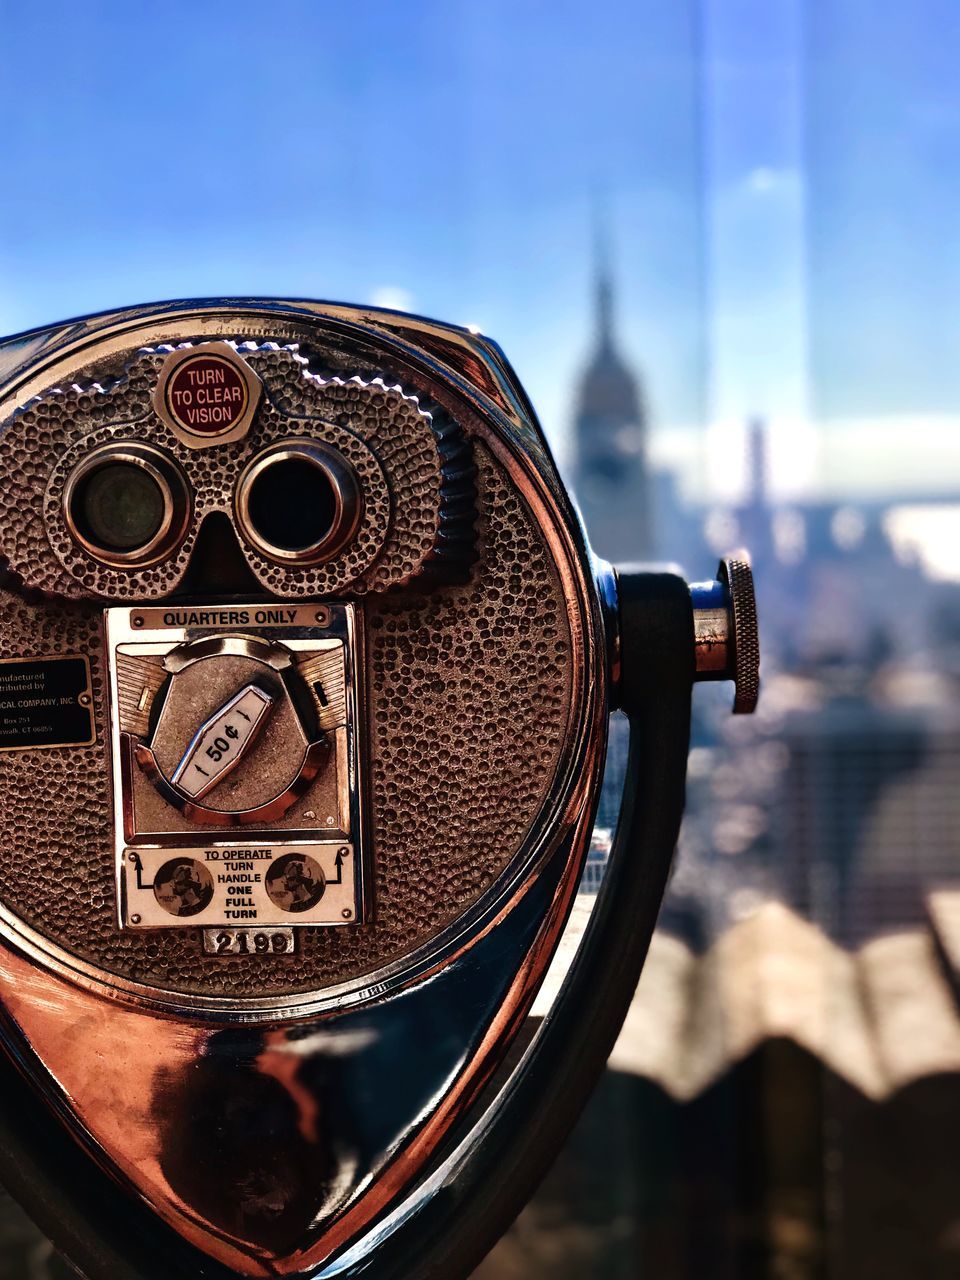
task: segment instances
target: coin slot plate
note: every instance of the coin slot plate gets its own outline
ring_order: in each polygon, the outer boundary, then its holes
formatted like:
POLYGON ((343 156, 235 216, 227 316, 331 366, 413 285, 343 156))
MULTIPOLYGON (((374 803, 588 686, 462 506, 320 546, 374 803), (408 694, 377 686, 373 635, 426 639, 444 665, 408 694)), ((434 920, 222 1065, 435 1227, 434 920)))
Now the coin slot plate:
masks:
MULTIPOLYGON (((367 908, 364 855, 363 766, 360 737, 362 691, 357 677, 361 619, 353 605, 281 606, 237 605, 225 610, 117 608, 105 611, 111 697, 117 907, 121 928, 199 928, 210 955, 209 930, 258 933, 312 926, 349 926, 363 921, 367 908), (276 775, 276 787, 318 741, 327 754, 321 774, 282 812, 244 826, 243 795, 276 775), (226 812, 232 821, 215 827, 191 818, 192 805, 173 806, 137 763, 137 748, 153 744, 167 764, 166 788, 182 789, 184 798, 226 812), (251 716, 243 751, 239 734, 219 764, 227 763, 202 791, 189 770, 211 740, 215 755, 240 709, 251 716), (283 673, 291 673, 302 698, 298 714, 284 692, 283 673), (174 682, 193 669, 186 700, 173 697, 174 682), (245 675, 233 684, 231 672, 255 670, 263 668, 263 685, 245 675), (195 698, 206 687, 221 690, 206 707, 195 698), (184 745, 171 757, 169 745, 179 731, 184 745)), ((239 942, 222 954, 264 954, 239 942)))

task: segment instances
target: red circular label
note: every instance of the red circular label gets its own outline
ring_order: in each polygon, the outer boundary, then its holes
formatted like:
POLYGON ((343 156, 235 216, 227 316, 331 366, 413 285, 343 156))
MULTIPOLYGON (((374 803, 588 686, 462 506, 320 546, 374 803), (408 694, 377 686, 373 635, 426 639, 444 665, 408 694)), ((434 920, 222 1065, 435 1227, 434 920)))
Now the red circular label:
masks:
POLYGON ((197 435, 217 435, 228 431, 244 414, 250 397, 247 384, 242 374, 229 360, 220 356, 199 354, 185 360, 177 366, 167 384, 164 397, 169 412, 184 429, 197 435))

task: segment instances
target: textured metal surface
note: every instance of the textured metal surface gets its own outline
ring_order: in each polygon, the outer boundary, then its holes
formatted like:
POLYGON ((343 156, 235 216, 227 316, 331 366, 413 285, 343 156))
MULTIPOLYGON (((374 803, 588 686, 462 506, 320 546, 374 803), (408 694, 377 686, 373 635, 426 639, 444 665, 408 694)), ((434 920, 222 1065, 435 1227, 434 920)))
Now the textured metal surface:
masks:
POLYGON ((4 558, 27 584, 66 598, 156 599, 170 592, 183 577, 203 519, 213 512, 231 512, 235 479, 251 457, 268 444, 296 435, 314 437, 339 449, 354 468, 363 491, 363 514, 357 535, 327 563, 306 567, 277 565, 245 544, 244 554, 256 578, 275 595, 303 598, 339 592, 382 591, 411 579, 433 557, 441 526, 444 432, 435 435, 431 416, 420 409, 416 399, 380 381, 312 375, 294 347, 240 345, 245 358, 264 381, 267 393, 246 439, 199 452, 182 444, 154 412, 150 393, 169 348, 140 351, 124 366, 116 361, 94 372, 93 381, 44 393, 15 415, 0 439, 0 465, 8 481, 0 498, 4 558), (163 448, 179 462, 194 489, 194 517, 186 538, 169 561, 135 572, 100 564, 74 542, 61 515, 62 495, 71 470, 97 444, 126 439, 146 440, 163 448))
POLYGON ((307 991, 358 975, 403 955, 453 919, 491 883, 516 851, 534 820, 554 773, 567 721, 571 683, 569 631, 560 583, 542 535, 523 500, 491 457, 480 448, 480 560, 470 585, 445 587, 420 597, 404 593, 367 602, 370 723, 368 740, 373 814, 375 921, 355 930, 304 930, 298 955, 276 957, 211 957, 202 955, 198 931, 184 930, 134 935, 116 928, 113 883, 99 613, 84 605, 30 603, 7 591, 0 596, 1 656, 79 651, 91 655, 98 726, 97 747, 45 752, 40 772, 33 753, 12 753, 0 764, 4 802, 0 816, 0 900, 29 924, 73 953, 120 976, 188 993, 250 995, 307 991))

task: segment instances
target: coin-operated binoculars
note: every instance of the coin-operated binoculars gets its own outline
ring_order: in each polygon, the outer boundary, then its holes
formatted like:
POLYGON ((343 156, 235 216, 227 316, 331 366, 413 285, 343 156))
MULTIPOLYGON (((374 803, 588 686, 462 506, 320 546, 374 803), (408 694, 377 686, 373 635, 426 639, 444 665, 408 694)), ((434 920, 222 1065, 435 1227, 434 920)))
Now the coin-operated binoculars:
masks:
POLYGON ((509 1222, 551 1159, 601 1070, 629 1003, 652 931, 681 816, 692 682, 737 677, 737 709, 751 710, 757 691, 756 627, 749 568, 725 561, 717 581, 691 588, 670 572, 619 572, 593 558, 526 396, 496 345, 470 332, 397 314, 300 302, 218 300, 135 308, 54 326, 0 343, 0 1040, 0 1178, 90 1280, 222 1280, 226 1277, 455 1277, 466 1274, 509 1222), (558 946, 588 849, 611 709, 630 716, 629 772, 610 864, 590 925, 547 1015, 534 1026, 530 1007, 558 946))

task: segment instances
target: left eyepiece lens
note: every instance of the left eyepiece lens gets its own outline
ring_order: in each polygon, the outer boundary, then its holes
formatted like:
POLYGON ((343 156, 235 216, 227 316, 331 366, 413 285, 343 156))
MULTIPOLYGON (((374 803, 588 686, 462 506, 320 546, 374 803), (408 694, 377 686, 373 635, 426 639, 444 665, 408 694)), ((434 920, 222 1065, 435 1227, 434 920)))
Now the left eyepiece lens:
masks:
POLYGON ((64 497, 64 513, 71 537, 91 555, 109 564, 142 566, 168 557, 182 540, 190 517, 190 494, 185 478, 171 458, 150 446, 134 443, 126 445, 110 444, 92 452, 76 466, 68 479, 64 497))
POLYGON ((162 527, 164 516, 164 496, 162 488, 146 470, 129 463, 118 462, 106 465, 86 477, 77 487, 74 502, 75 517, 79 526, 85 529, 89 540, 111 551, 126 552, 141 548, 153 541, 162 527))

